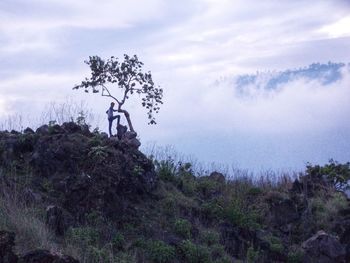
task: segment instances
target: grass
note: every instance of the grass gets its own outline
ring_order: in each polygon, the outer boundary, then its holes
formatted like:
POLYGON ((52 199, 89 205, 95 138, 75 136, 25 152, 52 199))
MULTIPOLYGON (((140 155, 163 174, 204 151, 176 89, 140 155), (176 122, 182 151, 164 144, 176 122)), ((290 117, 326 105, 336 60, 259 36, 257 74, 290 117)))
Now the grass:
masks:
MULTIPOLYGON (((250 234, 262 230, 269 233, 266 239, 269 251, 277 254, 288 253, 289 262, 297 262, 301 258, 299 249, 290 250, 281 231, 268 229, 266 216, 270 209, 269 205, 273 205, 291 196, 289 191, 296 173, 276 173, 267 171, 254 178, 248 171, 225 167, 205 168, 197 162, 192 163, 187 159, 175 154, 171 156, 167 153, 154 152, 153 161, 160 180, 157 188, 148 199, 138 203, 128 200, 133 207, 133 213, 123 215, 124 222, 111 222, 100 214, 93 211, 85 217, 86 224, 71 226, 63 238, 55 236, 45 225, 45 203, 31 205, 24 201, 20 193, 31 178, 26 175, 18 175, 21 170, 13 169, 8 174, 16 183, 6 188, 4 182, 0 183, 1 188, 0 199, 0 229, 10 230, 16 233, 16 249, 21 254, 33 249, 40 248, 71 255, 83 263, 116 262, 231 262, 232 258, 229 253, 249 262, 255 262, 259 256, 266 252, 256 244, 250 234), (245 233, 237 246, 240 246, 239 251, 230 252, 225 241, 225 232, 232 231, 245 233), (221 172, 226 179, 220 180, 210 177, 209 169, 221 172)), ((335 191, 319 192, 307 200, 310 207, 311 229, 327 228, 337 215, 338 211, 348 205, 343 195, 335 191)), ((96 139, 88 156, 103 160, 108 152, 96 139)), ((41 182, 48 196, 53 183, 48 179, 41 182)), ((136 165, 133 169, 135 176, 142 174, 136 165)), ((301 240, 288 240, 291 244, 299 246, 301 240)))
POLYGON ((20 199, 20 195, 16 190, 8 188, 2 185, 0 195, 0 229, 11 231, 16 233, 16 249, 19 254, 22 254, 31 250, 39 248, 59 252, 59 247, 54 241, 54 235, 47 227, 44 220, 44 211, 40 208, 32 205, 28 205, 20 199))

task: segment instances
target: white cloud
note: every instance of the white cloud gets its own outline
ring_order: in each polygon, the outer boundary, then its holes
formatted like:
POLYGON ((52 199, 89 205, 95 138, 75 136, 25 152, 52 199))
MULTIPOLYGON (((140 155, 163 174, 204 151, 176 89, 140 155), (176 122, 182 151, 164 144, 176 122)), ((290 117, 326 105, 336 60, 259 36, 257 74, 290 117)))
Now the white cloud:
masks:
POLYGON ((343 18, 342 18, 338 21, 334 23, 327 25, 326 25, 319 30, 320 33, 326 33, 328 36, 333 38, 350 36, 350 16, 348 16, 343 18))

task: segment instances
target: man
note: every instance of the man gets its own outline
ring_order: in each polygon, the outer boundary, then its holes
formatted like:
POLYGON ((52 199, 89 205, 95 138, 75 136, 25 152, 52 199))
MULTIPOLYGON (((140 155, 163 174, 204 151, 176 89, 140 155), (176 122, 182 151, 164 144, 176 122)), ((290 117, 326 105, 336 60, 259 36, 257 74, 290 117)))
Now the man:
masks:
POLYGON ((113 102, 112 102, 109 109, 106 112, 108 116, 109 126, 109 133, 110 137, 112 137, 112 133, 111 128, 112 130, 112 124, 115 119, 119 119, 117 121, 118 125, 120 121, 120 115, 113 116, 113 112, 115 112, 119 110, 115 110, 114 107, 115 103, 113 102))

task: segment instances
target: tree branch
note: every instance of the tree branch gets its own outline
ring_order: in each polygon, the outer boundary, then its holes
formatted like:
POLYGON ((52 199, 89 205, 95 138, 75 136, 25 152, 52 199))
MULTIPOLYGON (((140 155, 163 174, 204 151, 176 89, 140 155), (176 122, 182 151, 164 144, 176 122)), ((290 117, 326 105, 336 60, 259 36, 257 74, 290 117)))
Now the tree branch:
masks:
POLYGON ((118 104, 119 105, 121 104, 117 98, 111 95, 110 91, 103 85, 101 83, 102 89, 102 96, 110 97, 114 99, 118 104), (104 95, 103 91, 104 92, 105 90, 108 94, 109 95, 104 95))

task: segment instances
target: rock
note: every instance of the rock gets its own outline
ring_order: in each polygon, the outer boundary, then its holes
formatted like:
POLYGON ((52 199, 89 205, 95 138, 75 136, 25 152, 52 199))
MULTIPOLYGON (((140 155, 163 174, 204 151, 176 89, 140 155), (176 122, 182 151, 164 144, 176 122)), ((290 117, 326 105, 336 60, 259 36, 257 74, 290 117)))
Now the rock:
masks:
POLYGON ((18 135, 21 133, 15 130, 11 130, 11 132, 10 133, 14 135, 18 135))
POLYGON ((321 230, 319 231, 313 236, 304 242, 303 241, 302 248, 304 249, 304 253, 303 262, 308 263, 308 262, 329 263, 340 263, 345 262, 345 250, 344 246, 340 243, 336 237, 332 236, 321 230))
POLYGON ((102 140, 108 139, 108 134, 104 132, 102 132, 101 131, 100 136, 102 140))
POLYGON ((123 139, 129 140, 133 139, 137 137, 137 133, 135 132, 127 131, 129 132, 125 132, 123 136, 123 139))
POLYGON ((56 206, 52 205, 51 205, 46 208, 46 223, 52 231, 54 231, 56 235, 63 235, 65 231, 65 226, 64 222, 63 213, 62 209, 56 206))
POLYGON ((53 254, 47 250, 36 250, 31 252, 30 252, 25 255, 21 257, 18 263, 79 263, 79 261, 78 261, 73 258, 69 256, 60 256, 53 254))
POLYGON ((62 124, 62 128, 65 132, 69 133, 73 133, 80 132, 82 131, 81 127, 77 124, 73 122, 66 122, 62 124))
POLYGON ((60 125, 56 124, 54 125, 50 127, 49 126, 49 130, 50 134, 61 134, 65 132, 65 131, 60 125))
POLYGON ((134 138, 130 140, 129 139, 127 143, 133 148, 138 149, 141 145, 141 143, 138 139, 134 138))
POLYGON ((25 134, 34 134, 34 131, 29 127, 28 127, 22 132, 25 134))
POLYGON ((210 179, 215 181, 219 183, 225 183, 225 176, 221 173, 215 171, 213 172, 209 175, 209 177, 210 179))
POLYGON ((36 133, 40 135, 45 135, 49 133, 49 126, 47 125, 44 125, 40 126, 40 127, 36 129, 36 133))
POLYGON ((302 193, 303 189, 303 186, 301 182, 297 179, 295 179, 295 181, 293 183, 291 190, 292 193, 296 193, 298 194, 302 193))
POLYGON ((13 249, 14 246, 15 234, 10 232, 4 231, 0 231, 0 262, 3 263, 15 263, 18 261, 18 257, 14 254, 12 249, 13 249))
POLYGON ((90 133, 89 125, 85 124, 84 124, 82 125, 81 126, 81 130, 82 134, 84 134, 86 136, 92 136, 91 131, 90 133))
POLYGON ((121 142, 122 141, 126 143, 134 149, 138 149, 141 145, 141 142, 135 137, 137 137, 137 133, 136 132, 126 131, 121 138, 121 142))
POLYGON ((120 124, 118 125, 117 126, 117 136, 120 141, 124 135, 127 131, 127 126, 125 126, 120 124))

